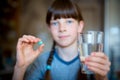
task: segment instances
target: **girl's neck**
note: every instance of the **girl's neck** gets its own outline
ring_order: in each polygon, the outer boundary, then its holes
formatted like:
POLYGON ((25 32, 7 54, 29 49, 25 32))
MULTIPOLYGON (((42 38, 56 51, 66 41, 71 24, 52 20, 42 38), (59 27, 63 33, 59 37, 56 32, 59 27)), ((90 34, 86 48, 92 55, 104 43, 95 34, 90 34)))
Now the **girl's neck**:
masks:
POLYGON ((63 60, 67 61, 71 61, 72 60, 77 56, 78 56, 78 52, 77 43, 76 41, 75 43, 68 47, 63 47, 65 48, 57 46, 58 50, 58 54, 63 60))

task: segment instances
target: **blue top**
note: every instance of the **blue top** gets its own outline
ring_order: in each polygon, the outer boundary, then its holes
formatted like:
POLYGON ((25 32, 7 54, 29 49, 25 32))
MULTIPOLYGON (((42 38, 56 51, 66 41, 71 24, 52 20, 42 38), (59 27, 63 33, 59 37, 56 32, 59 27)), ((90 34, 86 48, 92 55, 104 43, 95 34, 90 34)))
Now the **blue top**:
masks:
MULTIPOLYGON (((52 80, 76 80, 78 72, 80 68, 80 63, 79 56, 75 57, 73 60, 66 62, 68 61, 65 61, 60 57, 59 56, 56 50, 55 53, 53 57, 54 57, 51 65, 51 74, 52 80)), ((44 80, 44 75, 46 71, 46 63, 49 56, 50 52, 45 52, 47 53, 42 53, 28 68, 25 74, 25 80, 44 80)))

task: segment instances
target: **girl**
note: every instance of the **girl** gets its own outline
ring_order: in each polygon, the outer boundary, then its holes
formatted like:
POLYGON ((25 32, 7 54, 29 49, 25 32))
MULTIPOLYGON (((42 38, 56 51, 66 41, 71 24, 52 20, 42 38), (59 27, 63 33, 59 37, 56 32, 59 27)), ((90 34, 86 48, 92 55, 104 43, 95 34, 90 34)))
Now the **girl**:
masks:
MULTIPOLYGON (((14 71, 13 80, 24 80, 22 79, 29 80, 81 80, 79 79, 84 80, 84 77, 80 76, 82 75, 80 72, 80 67, 81 63, 79 59, 78 54, 77 39, 78 33, 82 33, 84 25, 83 19, 79 10, 78 6, 73 2, 69 0, 55 0, 51 6, 49 7, 46 18, 46 23, 47 23, 49 27, 48 27, 52 35, 54 41, 52 49, 50 52, 42 53, 44 45, 43 43, 37 50, 33 50, 33 45, 42 40, 40 39, 30 35, 24 35, 23 37, 19 38, 17 46, 17 59, 14 71)), ((104 53, 100 52, 93 52, 87 59, 86 57, 85 63, 88 67, 89 69, 95 73, 95 76, 96 80, 107 80, 107 74, 109 70, 110 63, 107 56, 104 53)))

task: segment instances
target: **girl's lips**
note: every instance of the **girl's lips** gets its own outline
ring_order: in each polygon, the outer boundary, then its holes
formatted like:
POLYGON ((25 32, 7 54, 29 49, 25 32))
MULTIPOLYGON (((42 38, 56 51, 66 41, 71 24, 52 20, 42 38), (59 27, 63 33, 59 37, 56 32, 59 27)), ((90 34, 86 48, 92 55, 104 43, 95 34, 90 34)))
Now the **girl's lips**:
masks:
POLYGON ((66 35, 62 35, 64 36, 59 36, 60 39, 64 39, 70 36, 66 35))

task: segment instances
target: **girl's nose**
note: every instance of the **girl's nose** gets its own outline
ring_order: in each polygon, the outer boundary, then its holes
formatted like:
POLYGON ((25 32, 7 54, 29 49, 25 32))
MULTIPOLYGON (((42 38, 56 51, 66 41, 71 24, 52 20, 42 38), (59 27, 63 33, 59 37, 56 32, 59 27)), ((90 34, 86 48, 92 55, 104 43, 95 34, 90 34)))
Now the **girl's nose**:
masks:
POLYGON ((59 31, 61 32, 65 32, 66 30, 66 28, 64 24, 60 24, 59 27, 59 31))

